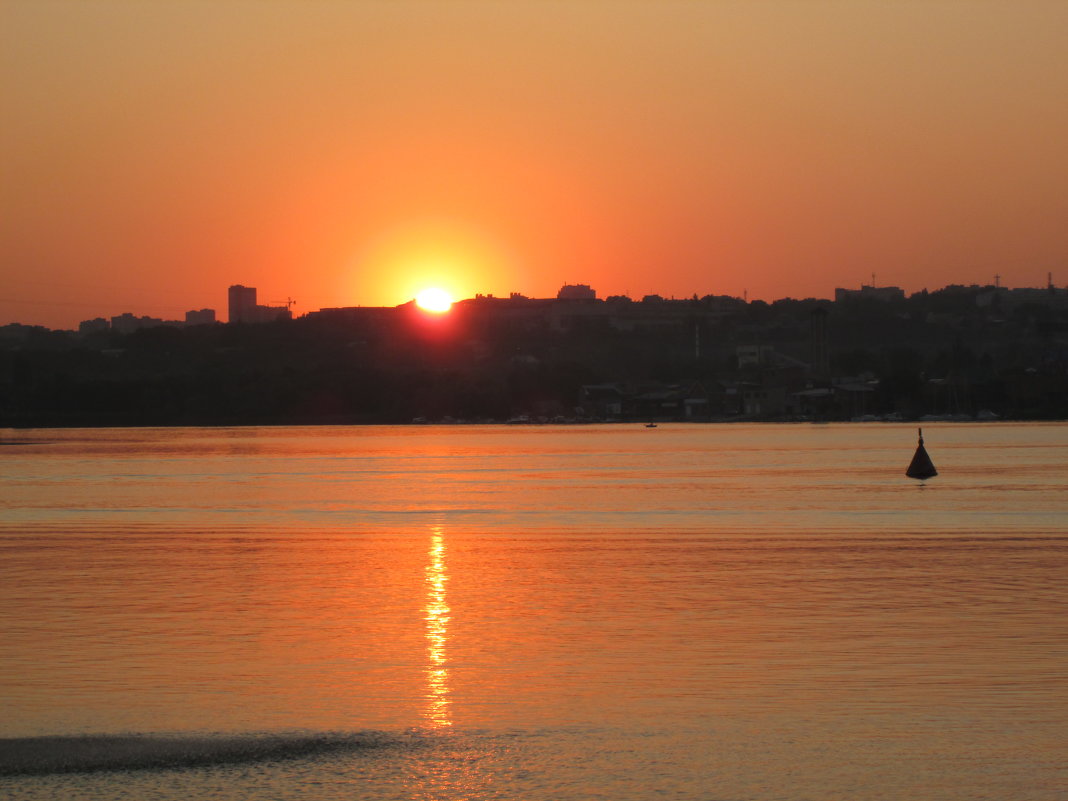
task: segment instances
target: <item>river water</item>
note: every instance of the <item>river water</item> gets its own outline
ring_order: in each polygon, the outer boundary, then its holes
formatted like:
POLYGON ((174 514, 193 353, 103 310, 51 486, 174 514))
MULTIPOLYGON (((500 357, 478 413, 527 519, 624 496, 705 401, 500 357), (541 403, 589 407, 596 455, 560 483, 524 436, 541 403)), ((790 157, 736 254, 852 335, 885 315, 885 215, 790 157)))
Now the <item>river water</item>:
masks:
POLYGON ((772 799, 1068 799, 1068 424, 938 424, 923 431, 939 476, 923 483, 904 478, 916 441, 916 427, 898 424, 257 428, 3 431, 0 438, 0 797, 16 799, 678 799, 740 801, 772 799))

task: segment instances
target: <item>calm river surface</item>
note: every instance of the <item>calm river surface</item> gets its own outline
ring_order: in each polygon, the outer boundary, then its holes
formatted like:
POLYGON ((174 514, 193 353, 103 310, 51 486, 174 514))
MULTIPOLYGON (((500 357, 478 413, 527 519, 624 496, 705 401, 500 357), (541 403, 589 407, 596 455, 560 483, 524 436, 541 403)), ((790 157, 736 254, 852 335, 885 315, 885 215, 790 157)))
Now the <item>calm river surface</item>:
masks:
POLYGON ((0 431, 0 796, 12 799, 608 799, 761 800, 1068 799, 1068 424, 935 424, 923 431, 940 476, 922 483, 903 477, 917 440, 915 426, 890 424, 529 427, 371 427, 0 431))

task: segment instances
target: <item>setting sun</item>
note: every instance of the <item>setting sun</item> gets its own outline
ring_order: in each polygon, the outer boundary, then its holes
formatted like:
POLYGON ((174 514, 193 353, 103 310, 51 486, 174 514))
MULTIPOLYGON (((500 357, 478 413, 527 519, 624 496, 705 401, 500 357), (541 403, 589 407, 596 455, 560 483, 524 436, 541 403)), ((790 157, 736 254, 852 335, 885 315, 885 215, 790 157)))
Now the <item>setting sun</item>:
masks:
POLYGON ((443 313, 449 311, 453 302, 451 295, 446 291, 440 288, 427 288, 418 293, 415 300, 417 305, 423 310, 435 313, 443 313))

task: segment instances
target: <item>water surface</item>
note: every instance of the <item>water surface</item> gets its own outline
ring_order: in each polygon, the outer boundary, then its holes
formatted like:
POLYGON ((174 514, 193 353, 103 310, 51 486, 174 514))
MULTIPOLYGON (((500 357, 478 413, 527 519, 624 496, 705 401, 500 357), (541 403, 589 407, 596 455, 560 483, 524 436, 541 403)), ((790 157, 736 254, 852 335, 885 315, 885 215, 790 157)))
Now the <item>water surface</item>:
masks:
POLYGON ((0 768, 0 793, 20 798, 309 798, 1048 799, 1068 796, 1068 616, 1068 425, 944 423, 924 430, 939 476, 922 484, 902 476, 915 446, 914 426, 844 425, 142 429, 4 432, 0 449, 0 768))

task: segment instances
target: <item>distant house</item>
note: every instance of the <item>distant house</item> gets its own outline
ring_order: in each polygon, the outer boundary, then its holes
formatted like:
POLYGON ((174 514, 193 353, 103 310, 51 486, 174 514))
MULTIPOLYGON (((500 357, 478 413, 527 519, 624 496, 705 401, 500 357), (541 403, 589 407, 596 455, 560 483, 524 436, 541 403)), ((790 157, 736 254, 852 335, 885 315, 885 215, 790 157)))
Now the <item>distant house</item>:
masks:
POLYGON ((93 319, 80 322, 78 330, 80 334, 88 334, 100 331, 105 331, 109 329, 109 321, 105 318, 100 317, 93 319))
POLYGON ((859 290, 855 290, 840 288, 835 288, 835 301, 838 302, 859 299, 873 299, 886 302, 895 301, 901 301, 905 299, 905 292, 899 287, 881 287, 862 285, 859 290))
POLYGON ((167 325, 174 325, 177 323, 169 323, 159 318, 154 318, 146 316, 138 317, 130 313, 125 313, 111 318, 111 329, 120 333, 130 333, 141 329, 157 327, 167 325))
POLYGON ((580 404, 584 412, 588 415, 602 419, 617 419, 621 416, 623 409, 623 392, 618 384, 607 384, 585 385, 580 388, 580 404))
POLYGON ((215 309, 188 310, 185 314, 185 325, 195 325, 214 324, 216 321, 215 309))
POLYGON ((583 284, 567 285, 562 286, 557 295, 557 299, 566 300, 596 300, 596 292, 589 285, 583 284))
POLYGON ((790 396, 791 404, 791 413, 797 416, 821 419, 827 419, 835 415, 835 391, 830 387, 814 387, 795 392, 790 396))

